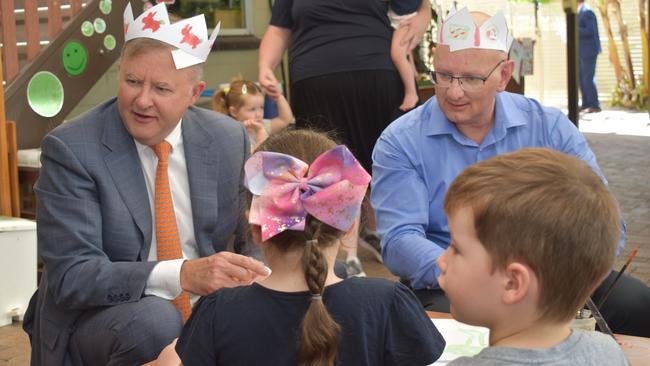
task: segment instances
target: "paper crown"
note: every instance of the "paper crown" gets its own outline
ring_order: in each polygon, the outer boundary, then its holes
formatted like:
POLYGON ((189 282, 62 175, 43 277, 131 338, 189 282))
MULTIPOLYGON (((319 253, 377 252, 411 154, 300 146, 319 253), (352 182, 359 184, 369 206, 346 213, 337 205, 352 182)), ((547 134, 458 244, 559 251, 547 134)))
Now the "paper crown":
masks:
POLYGON ((131 5, 128 2, 123 14, 125 42, 138 38, 150 38, 166 43, 176 48, 171 52, 176 68, 180 69, 195 65, 206 61, 220 28, 220 22, 214 29, 209 39, 204 15, 202 14, 170 24, 165 3, 160 3, 144 11, 138 18, 134 20, 131 5))
POLYGON ((471 16, 466 6, 460 10, 451 9, 444 22, 439 17, 437 44, 448 45, 451 52, 460 50, 473 48, 480 49, 493 49, 508 52, 513 39, 509 32, 505 17, 500 11, 485 22, 478 28, 471 16))

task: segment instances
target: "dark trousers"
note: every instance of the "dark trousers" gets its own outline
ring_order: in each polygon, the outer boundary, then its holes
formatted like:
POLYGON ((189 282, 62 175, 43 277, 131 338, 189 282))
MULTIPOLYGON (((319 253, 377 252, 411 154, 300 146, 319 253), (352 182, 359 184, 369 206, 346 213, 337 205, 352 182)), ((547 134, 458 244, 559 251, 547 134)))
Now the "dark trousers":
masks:
POLYGON ((580 83, 580 89, 582 97, 582 108, 600 108, 600 104, 598 98, 598 94, 596 86, 595 77, 596 63, 597 55, 591 56, 579 57, 580 73, 579 71, 580 83))
MULTIPOLYGON (((613 288, 600 310, 611 329, 615 333, 646 337, 650 337, 650 288, 634 277, 623 275, 613 288)), ((449 301, 442 290, 424 290, 413 290, 427 311, 450 312, 449 301)), ((598 304, 605 292, 618 273, 613 270, 597 289, 592 296, 594 303, 598 304)))
POLYGON ((79 318, 69 344, 67 365, 141 365, 156 358, 162 349, 179 336, 182 328, 182 319, 179 313, 171 302, 155 296, 147 296, 138 301, 88 311, 79 318))

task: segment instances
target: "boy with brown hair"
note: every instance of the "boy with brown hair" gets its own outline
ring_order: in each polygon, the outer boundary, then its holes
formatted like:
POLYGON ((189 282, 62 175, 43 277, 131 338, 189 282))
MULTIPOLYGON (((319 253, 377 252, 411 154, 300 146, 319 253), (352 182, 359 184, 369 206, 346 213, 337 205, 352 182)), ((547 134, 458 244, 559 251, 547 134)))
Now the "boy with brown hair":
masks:
POLYGON ((451 313, 458 321, 490 328, 490 346, 474 357, 461 357, 450 364, 457 365, 531 364, 574 365, 627 365, 624 355, 613 338, 597 332, 572 330, 570 326, 576 312, 610 271, 613 264, 620 233, 618 208, 615 200, 596 173, 583 161, 550 149, 528 148, 480 162, 467 168, 452 182, 445 199, 444 208, 449 220, 451 244, 438 261, 442 273, 438 280, 451 304, 451 313))

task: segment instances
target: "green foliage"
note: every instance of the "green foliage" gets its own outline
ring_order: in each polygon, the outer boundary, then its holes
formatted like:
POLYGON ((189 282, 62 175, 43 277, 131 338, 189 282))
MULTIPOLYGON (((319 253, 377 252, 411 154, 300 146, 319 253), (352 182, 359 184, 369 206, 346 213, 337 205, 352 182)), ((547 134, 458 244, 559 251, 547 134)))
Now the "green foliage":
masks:
POLYGON ((612 106, 619 106, 630 109, 639 110, 646 110, 648 107, 649 98, 648 89, 642 80, 639 80, 634 88, 631 87, 631 84, 628 78, 624 78, 622 82, 616 85, 612 93, 612 98, 611 102, 612 106))

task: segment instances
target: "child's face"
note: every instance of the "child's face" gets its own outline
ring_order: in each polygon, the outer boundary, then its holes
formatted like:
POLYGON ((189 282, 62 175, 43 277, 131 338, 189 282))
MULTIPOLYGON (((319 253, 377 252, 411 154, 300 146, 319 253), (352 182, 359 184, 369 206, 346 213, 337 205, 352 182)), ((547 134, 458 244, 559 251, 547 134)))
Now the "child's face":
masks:
POLYGON ((242 106, 238 108, 230 107, 230 112, 231 116, 239 121, 253 120, 256 122, 261 122, 263 117, 264 100, 264 96, 262 94, 250 95, 252 94, 247 94, 242 96, 244 102, 242 106))
POLYGON ((441 274, 438 278, 439 284, 449 299, 451 307, 451 312, 455 319, 472 325, 490 326, 491 315, 500 305, 500 296, 499 285, 502 281, 499 270, 492 271, 490 258, 486 250, 479 240, 474 226, 472 209, 468 207, 462 207, 449 217, 449 227, 451 234, 451 243, 449 247, 438 260, 438 264, 441 270, 441 274))

